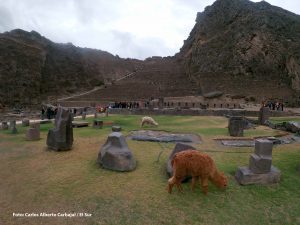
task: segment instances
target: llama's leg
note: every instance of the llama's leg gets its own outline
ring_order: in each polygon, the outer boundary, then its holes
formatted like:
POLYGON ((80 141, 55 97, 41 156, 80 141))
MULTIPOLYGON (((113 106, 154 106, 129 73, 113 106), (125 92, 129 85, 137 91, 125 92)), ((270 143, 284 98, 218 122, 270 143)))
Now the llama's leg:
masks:
POLYGON ((198 177, 192 177, 192 181, 191 188, 194 193, 196 181, 198 180, 198 177))
POLYGON ((181 184, 183 179, 184 178, 178 177, 176 177, 176 185, 178 192, 183 193, 183 188, 181 184))
POLYGON ((208 191, 208 178, 201 178, 201 184, 202 190, 205 195, 207 195, 208 191))
POLYGON ((176 179, 174 176, 172 177, 168 180, 168 192, 171 194, 172 193, 172 189, 175 183, 176 183, 176 179))

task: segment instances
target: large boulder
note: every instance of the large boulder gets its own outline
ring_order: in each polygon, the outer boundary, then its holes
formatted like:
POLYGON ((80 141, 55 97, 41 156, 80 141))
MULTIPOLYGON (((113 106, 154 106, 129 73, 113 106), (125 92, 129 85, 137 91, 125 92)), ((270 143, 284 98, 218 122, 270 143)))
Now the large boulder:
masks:
POLYGON ((101 148, 99 152, 97 162, 103 167, 107 169, 124 172, 125 171, 131 171, 135 169, 136 167, 136 161, 130 149, 129 149, 124 136, 119 132, 114 132, 109 135, 107 140, 106 142, 101 148))
POLYGON ((184 144, 180 143, 177 143, 173 150, 169 156, 167 163, 167 173, 169 177, 172 177, 173 175, 173 170, 171 162, 175 154, 182 151, 191 150, 195 150, 195 148, 189 145, 184 144))
POLYGON ((49 130, 47 138, 47 144, 49 148, 57 151, 62 150, 69 150, 72 148, 73 140, 73 135, 72 118, 71 113, 64 109, 60 107, 61 108, 58 108, 57 114, 55 120, 55 128, 49 130))

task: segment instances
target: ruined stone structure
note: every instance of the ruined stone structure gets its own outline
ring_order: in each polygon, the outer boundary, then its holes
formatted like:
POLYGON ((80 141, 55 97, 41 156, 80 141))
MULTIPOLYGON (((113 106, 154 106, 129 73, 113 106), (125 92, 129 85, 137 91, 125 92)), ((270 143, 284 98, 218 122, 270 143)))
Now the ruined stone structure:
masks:
POLYGON ((272 166, 272 151, 273 143, 268 140, 260 139, 255 141, 255 153, 251 154, 249 162, 249 167, 239 167, 235 175, 238 182, 243 185, 252 184, 269 184, 278 183, 280 180, 281 173, 276 167, 272 166))
POLYGON ((259 112, 259 122, 261 125, 265 125, 267 120, 269 120, 270 113, 270 109, 267 107, 261 107, 260 111, 259 112))
POLYGON ((59 106, 55 120, 55 128, 51 129, 48 131, 47 142, 47 146, 51 149, 55 150, 56 151, 65 150, 69 150, 72 148, 73 140, 73 133, 72 120, 71 113, 64 109, 60 107, 59 106))
POLYGON ((2 124, 1 128, 3 129, 1 130, 8 130, 9 127, 7 122, 5 121, 3 121, 2 124))
POLYGON ((230 136, 238 137, 242 137, 243 135, 244 127, 245 123, 243 117, 237 116, 233 116, 235 117, 230 117, 229 120, 228 129, 230 136))
POLYGON ((26 132, 26 140, 31 141, 39 140, 40 138, 40 124, 38 123, 33 123, 29 125, 31 126, 30 127, 26 132))

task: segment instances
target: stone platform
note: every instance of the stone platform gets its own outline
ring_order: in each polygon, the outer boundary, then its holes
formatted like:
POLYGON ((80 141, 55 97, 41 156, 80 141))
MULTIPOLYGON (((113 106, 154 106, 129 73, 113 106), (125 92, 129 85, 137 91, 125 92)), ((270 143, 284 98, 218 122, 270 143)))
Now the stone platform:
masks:
POLYGON ((201 137, 195 134, 171 133, 164 131, 143 130, 136 130, 138 131, 133 131, 126 137, 132 140, 141 141, 161 142, 184 142, 197 143, 201 143, 201 137))
POLYGON ((89 123, 88 122, 80 121, 72 121, 72 126, 76 128, 84 127, 88 127, 89 123))
POLYGON ((252 184, 269 184, 278 183, 280 180, 281 173, 276 167, 272 166, 270 172, 267 173, 257 174, 253 172, 247 167, 239 167, 237 172, 235 176, 239 183, 243 185, 252 184))

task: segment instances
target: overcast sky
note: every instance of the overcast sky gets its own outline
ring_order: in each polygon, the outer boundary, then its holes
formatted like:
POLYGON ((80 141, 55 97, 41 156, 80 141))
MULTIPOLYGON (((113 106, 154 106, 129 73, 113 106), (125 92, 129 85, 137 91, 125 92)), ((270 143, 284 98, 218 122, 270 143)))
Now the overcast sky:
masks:
MULTIPOLYGON (((156 55, 163 56, 173 55, 178 52, 184 41, 188 36, 195 23, 196 13, 204 10, 205 6, 211 5, 215 0, 0 0, 0 32, 8 31, 16 28, 20 28, 28 31, 35 30, 52 41, 62 43, 71 42, 77 46, 94 48, 104 50, 122 57, 136 58, 143 59, 147 57, 156 55)), ((274 5, 282 7, 295 13, 300 14, 300 0, 269 0, 268 2, 274 5)))

